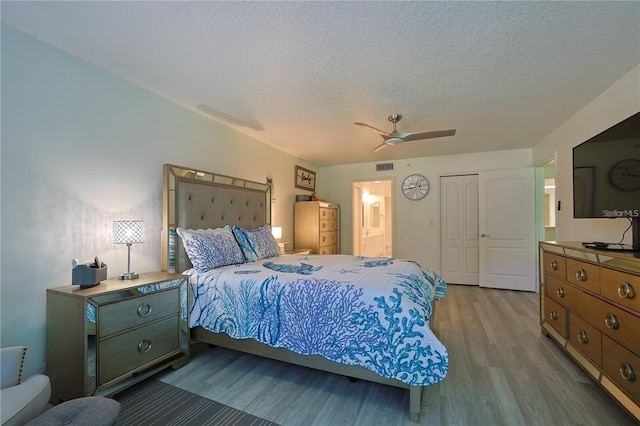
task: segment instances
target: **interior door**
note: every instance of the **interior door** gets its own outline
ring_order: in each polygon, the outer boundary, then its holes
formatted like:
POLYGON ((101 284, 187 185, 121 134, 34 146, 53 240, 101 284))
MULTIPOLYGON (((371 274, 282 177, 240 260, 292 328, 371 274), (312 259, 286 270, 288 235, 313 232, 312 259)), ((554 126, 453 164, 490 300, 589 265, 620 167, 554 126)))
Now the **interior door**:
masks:
POLYGON ((480 286, 516 290, 537 291, 536 272, 536 241, 534 168, 479 172, 479 217, 480 245, 479 256, 480 286))
POLYGON ((479 238, 478 223, 479 212, 478 207, 478 174, 473 175, 445 176, 440 177, 441 257, 442 261, 441 270, 442 277, 447 283, 456 284, 479 285, 479 269, 478 242, 479 238))

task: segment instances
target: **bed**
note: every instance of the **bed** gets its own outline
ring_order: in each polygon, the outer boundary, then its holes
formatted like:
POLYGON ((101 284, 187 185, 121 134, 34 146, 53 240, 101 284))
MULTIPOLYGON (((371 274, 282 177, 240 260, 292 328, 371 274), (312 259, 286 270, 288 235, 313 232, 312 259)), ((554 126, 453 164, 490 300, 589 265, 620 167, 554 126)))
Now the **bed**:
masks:
POLYGON ((410 420, 419 422, 423 388, 443 380, 448 370, 448 352, 429 327, 429 319, 434 313, 434 301, 444 297, 446 285, 438 275, 410 260, 342 255, 280 255, 276 244, 269 232, 271 220, 271 194, 269 185, 174 165, 166 164, 164 168, 162 259, 163 270, 190 275, 189 323, 193 340, 347 376, 408 389, 410 393, 410 420))

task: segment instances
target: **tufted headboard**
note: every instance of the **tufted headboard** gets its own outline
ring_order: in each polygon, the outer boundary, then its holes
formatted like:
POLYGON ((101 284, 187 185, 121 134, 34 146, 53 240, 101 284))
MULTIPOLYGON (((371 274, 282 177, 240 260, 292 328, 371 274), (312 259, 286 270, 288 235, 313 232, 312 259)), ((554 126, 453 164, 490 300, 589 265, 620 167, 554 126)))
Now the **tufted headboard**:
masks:
POLYGON ((192 267, 181 241, 175 233, 176 228, 199 229, 216 228, 228 225, 236 225, 251 229, 271 222, 271 189, 269 185, 179 166, 164 164, 163 169, 163 215, 162 250, 162 270, 179 273, 192 267))

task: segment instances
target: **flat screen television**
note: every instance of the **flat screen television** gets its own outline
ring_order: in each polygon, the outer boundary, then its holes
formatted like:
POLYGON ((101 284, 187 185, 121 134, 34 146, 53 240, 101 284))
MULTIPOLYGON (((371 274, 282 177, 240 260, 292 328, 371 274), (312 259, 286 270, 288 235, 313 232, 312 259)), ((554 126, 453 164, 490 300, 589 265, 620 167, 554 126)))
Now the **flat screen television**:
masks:
POLYGON ((599 245, 595 248, 614 250, 640 251, 640 112, 639 112, 573 148, 573 196, 574 218, 630 218, 632 225, 632 245, 615 244, 599 245))

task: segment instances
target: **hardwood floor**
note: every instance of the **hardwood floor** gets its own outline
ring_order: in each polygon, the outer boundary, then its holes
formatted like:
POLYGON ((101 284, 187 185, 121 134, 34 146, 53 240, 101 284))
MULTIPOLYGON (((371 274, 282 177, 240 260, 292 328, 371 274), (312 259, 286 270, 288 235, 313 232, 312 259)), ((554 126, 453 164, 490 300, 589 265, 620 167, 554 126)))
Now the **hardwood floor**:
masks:
MULTIPOLYGON (((576 365, 556 344, 540 334, 538 294, 451 285, 444 300, 438 303, 433 329, 449 351, 450 362, 448 375, 443 382, 426 388, 420 425, 635 425, 635 421, 576 365)), ((363 381, 351 382, 344 377, 239 353, 222 348, 211 348, 201 344, 193 346, 191 363, 178 370, 161 373, 160 380, 283 425, 382 425, 415 425, 408 418, 408 391, 363 381)))

